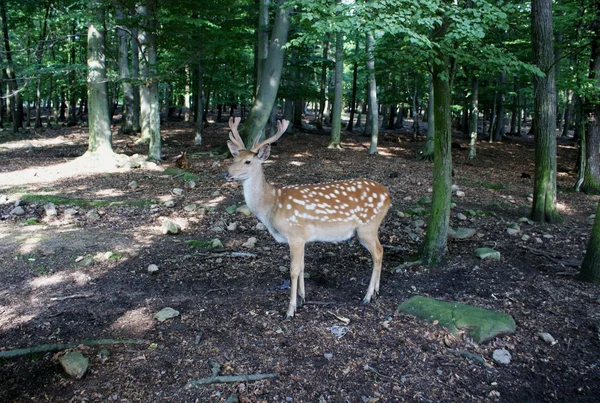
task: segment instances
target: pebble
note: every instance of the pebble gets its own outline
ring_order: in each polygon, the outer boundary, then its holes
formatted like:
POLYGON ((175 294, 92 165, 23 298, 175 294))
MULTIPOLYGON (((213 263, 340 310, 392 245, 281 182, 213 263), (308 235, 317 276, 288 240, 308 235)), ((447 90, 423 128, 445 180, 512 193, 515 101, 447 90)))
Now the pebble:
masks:
POLYGON ((158 266, 154 264, 150 264, 147 268, 147 272, 150 274, 153 274, 158 272, 159 270, 158 266))
POLYGON ((23 215, 25 214, 25 210, 20 206, 17 206, 10 211, 10 215, 19 216, 23 215))
POLYGON ((174 188, 173 190, 172 188, 172 193, 176 195, 181 196, 183 194, 184 190, 180 188, 174 188))
POLYGON ((74 217, 74 216, 78 214, 78 213, 77 209, 73 208, 69 208, 65 210, 64 211, 64 216, 68 218, 74 217))
POLYGON ((462 191, 458 190, 457 192, 456 190, 456 196, 459 197, 465 197, 465 195, 466 195, 464 191, 462 191))
POLYGON ((509 364, 511 360, 511 356, 510 352, 503 348, 504 349, 498 349, 494 350, 493 355, 493 359, 496 363, 505 365, 509 364))
POLYGON ((463 221, 467 220, 467 217, 462 213, 457 213, 456 216, 457 219, 461 221, 463 221))

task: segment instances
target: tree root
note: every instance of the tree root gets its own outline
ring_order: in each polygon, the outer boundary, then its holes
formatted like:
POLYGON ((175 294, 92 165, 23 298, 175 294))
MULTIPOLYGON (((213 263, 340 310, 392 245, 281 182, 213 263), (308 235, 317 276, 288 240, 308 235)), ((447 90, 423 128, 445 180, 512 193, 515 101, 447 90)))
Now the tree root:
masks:
POLYGON ((40 345, 28 348, 0 351, 0 358, 10 358, 23 356, 31 354, 58 351, 76 347, 80 345, 89 346, 114 345, 117 344, 143 344, 148 342, 142 339, 125 339, 121 340, 115 339, 99 339, 97 340, 91 340, 69 343, 61 343, 40 345))
POLYGON ((212 376, 199 379, 191 379, 188 381, 188 385, 197 387, 204 385, 218 383, 227 383, 246 382, 255 381, 277 377, 278 373, 253 374, 249 374, 226 376, 218 375, 220 370, 220 366, 218 362, 214 360, 210 360, 209 365, 211 368, 212 376))

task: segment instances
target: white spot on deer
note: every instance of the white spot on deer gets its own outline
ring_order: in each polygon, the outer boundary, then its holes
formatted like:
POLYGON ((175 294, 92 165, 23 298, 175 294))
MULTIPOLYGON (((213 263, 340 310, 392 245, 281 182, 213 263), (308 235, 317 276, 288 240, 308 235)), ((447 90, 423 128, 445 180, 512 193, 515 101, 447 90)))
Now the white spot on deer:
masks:
POLYGON ((293 199, 292 201, 297 204, 304 205, 306 204, 306 202, 302 200, 297 199, 293 199))
POLYGON ((316 208, 316 204, 312 203, 311 204, 307 204, 306 206, 306 210, 314 210, 316 208))
POLYGON ((291 210, 292 209, 292 205, 291 204, 287 204, 286 206, 287 210, 291 210))
POLYGON ((278 203, 278 207, 279 209, 283 208, 283 205, 280 203, 278 203))

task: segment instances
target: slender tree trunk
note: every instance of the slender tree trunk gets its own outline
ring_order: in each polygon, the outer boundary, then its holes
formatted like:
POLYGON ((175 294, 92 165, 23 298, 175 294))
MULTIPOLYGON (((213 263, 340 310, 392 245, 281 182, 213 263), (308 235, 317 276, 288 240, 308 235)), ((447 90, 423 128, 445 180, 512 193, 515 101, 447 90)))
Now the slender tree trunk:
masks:
POLYGON ((132 66, 131 67, 132 76, 134 79, 134 83, 132 84, 133 96, 132 123, 132 129, 135 134, 141 132, 140 118, 141 108, 141 87, 140 85, 141 81, 139 63, 140 57, 139 38, 138 31, 135 27, 132 31, 133 39, 131 43, 132 66))
POLYGON ((596 283, 600 283, 600 200, 599 202, 591 233, 591 236, 587 246, 586 254, 580 269, 579 280, 596 283))
POLYGON ((0 11, 2 19, 2 24, 6 63, 6 70, 7 82, 10 93, 8 94, 10 98, 12 98, 10 103, 13 128, 13 133, 17 133, 18 129, 22 127, 23 115, 22 101, 19 89, 18 81, 14 67, 10 43, 6 7, 6 0, 0 0, 0 11))
POLYGON ((556 207, 556 105, 554 57, 553 53, 552 0, 532 0, 532 34, 533 56, 534 63, 545 75, 544 77, 534 76, 534 113, 535 161, 534 196, 531 217, 534 221, 551 223, 561 221, 556 207))
POLYGON ((319 104, 319 109, 317 117, 316 125, 318 130, 322 130, 323 128, 324 113, 326 101, 327 78, 328 62, 329 39, 323 40, 323 59, 321 69, 320 85, 319 104))
MULTIPOLYGON (((123 134, 129 134, 133 132, 133 126, 134 90, 130 80, 129 61, 129 55, 128 48, 129 40, 128 33, 122 28, 117 28, 119 43, 119 56, 118 58, 120 78, 122 83, 123 101, 121 128, 120 129, 123 134)), ((119 10, 116 11, 117 21, 123 20, 124 14, 119 10)))
POLYGON ((519 114, 518 95, 519 91, 518 86, 518 76, 515 75, 513 78, 513 90, 514 94, 512 96, 511 120, 510 129, 510 135, 515 136, 517 133, 517 129, 519 118, 519 114))
POLYGON ((257 43, 257 50, 256 55, 257 59, 256 64, 255 93, 255 95, 258 94, 268 53, 269 41, 268 42, 269 28, 269 12, 270 0, 258 0, 259 7, 258 18, 257 43))
POLYGON ((505 109, 506 93, 505 89, 506 87, 506 72, 502 71, 499 78, 500 90, 498 100, 498 107, 495 131, 494 132, 494 141, 501 141, 505 133, 505 125, 506 113, 505 109))
POLYGON ((469 150, 468 155, 468 159, 471 160, 475 158, 476 154, 476 144, 478 133, 478 118, 479 112, 478 103, 479 81, 477 76, 473 75, 472 79, 471 98, 470 110, 471 110, 470 138, 469 150))
POLYGON ((341 122, 343 91, 343 50, 344 42, 343 33, 336 33, 336 51, 335 74, 335 92, 333 104, 332 117, 331 137, 328 148, 341 148, 340 144, 341 142, 341 122))
MULTIPOLYGON (((43 58, 43 52, 45 44, 47 32, 47 22, 51 12, 51 3, 46 4, 46 10, 44 20, 42 26, 42 31, 39 39, 38 46, 36 50, 36 60, 38 69, 41 69, 41 65, 43 58)), ((37 128, 42 128, 41 111, 41 88, 42 76, 40 71, 40 75, 37 80, 35 101, 36 117, 34 127, 37 128)))
POLYGON ((138 35, 141 52, 141 58, 140 68, 144 82, 140 87, 141 122, 142 126, 141 140, 145 143, 149 143, 149 148, 148 159, 153 160, 161 160, 160 113, 158 94, 157 69, 156 39, 154 31, 155 25, 156 0, 147 1, 146 6, 138 4, 136 8, 137 12, 143 19, 144 28, 138 31, 138 35))
POLYGON ((285 52, 284 46, 286 45, 290 26, 290 21, 289 17, 291 9, 283 6, 285 0, 279 0, 279 6, 273 26, 272 34, 264 69, 265 73, 262 77, 256 97, 249 115, 241 130, 246 145, 252 144, 254 140, 261 137, 276 101, 278 89, 280 84, 285 52))
POLYGON ((196 108, 196 114, 197 118, 195 124, 195 134, 194 145, 202 145, 202 134, 204 122, 203 116, 204 104, 203 72, 203 67, 202 60, 198 60, 197 76, 197 98, 196 96, 197 101, 195 106, 196 108))
MULTIPOLYGON (((355 57, 353 63, 353 71, 352 92, 350 104, 350 116, 346 130, 352 132, 354 127, 354 118, 356 113, 357 99, 357 88, 358 64, 357 57, 359 49, 359 42, 357 39, 355 47, 355 57)), ((360 118, 359 120, 356 126, 360 126, 360 118)))
POLYGON ((413 107, 412 106, 413 112, 413 139, 416 140, 418 136, 419 130, 419 121, 418 116, 419 118, 418 107, 418 76, 415 72, 414 77, 414 89, 412 97, 413 107))
POLYGON ((434 157, 434 149, 435 129, 434 96, 433 79, 430 75, 429 82, 428 107, 427 109, 428 117, 427 115, 428 124, 426 138, 423 148, 421 156, 422 159, 431 161, 434 157))
MULTIPOLYGON (((421 252, 421 256, 424 263, 429 266, 437 265, 442 261, 446 253, 451 201, 451 178, 452 166, 451 143, 451 91, 449 79, 450 75, 450 62, 447 54, 439 52, 434 58, 432 79, 433 83, 435 133, 432 206, 426 234, 421 252)), ((442 38, 446 33, 448 21, 444 20, 441 27, 434 33, 434 37, 442 38)))
POLYGON ((371 142, 370 140, 369 154, 378 154, 377 146, 378 140, 379 119, 378 112, 377 89, 375 75, 375 69, 374 50, 375 44, 374 37, 372 32, 368 32, 366 36, 367 47, 366 48, 367 59, 366 68, 368 76, 369 110, 368 108, 369 116, 369 122, 371 126, 370 134, 371 142))
POLYGON ((94 19, 88 26, 87 44, 88 90, 89 109, 88 113, 89 125, 89 140, 88 153, 97 154, 112 154, 112 134, 110 128, 110 122, 108 102, 108 88, 106 76, 105 43, 105 35, 104 24, 105 12, 100 0, 91 0, 89 4, 91 13, 94 19))

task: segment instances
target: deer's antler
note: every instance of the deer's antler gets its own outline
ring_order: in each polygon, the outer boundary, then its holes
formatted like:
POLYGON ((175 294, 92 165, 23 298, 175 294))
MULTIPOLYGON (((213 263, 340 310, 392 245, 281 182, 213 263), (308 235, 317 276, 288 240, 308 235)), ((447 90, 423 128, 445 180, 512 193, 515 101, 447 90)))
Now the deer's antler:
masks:
POLYGON ((240 117, 234 117, 236 118, 230 117, 229 122, 229 126, 231 130, 231 131, 229 135, 230 140, 239 148, 241 149, 245 149, 246 148, 242 139, 241 138, 237 129, 241 119, 240 117))
POLYGON ((259 143, 258 142, 258 137, 256 138, 252 147, 251 151, 256 153, 262 147, 267 144, 270 144, 278 140, 283 134, 286 130, 289 124, 289 121, 285 119, 277 122, 277 131, 275 135, 259 143))

